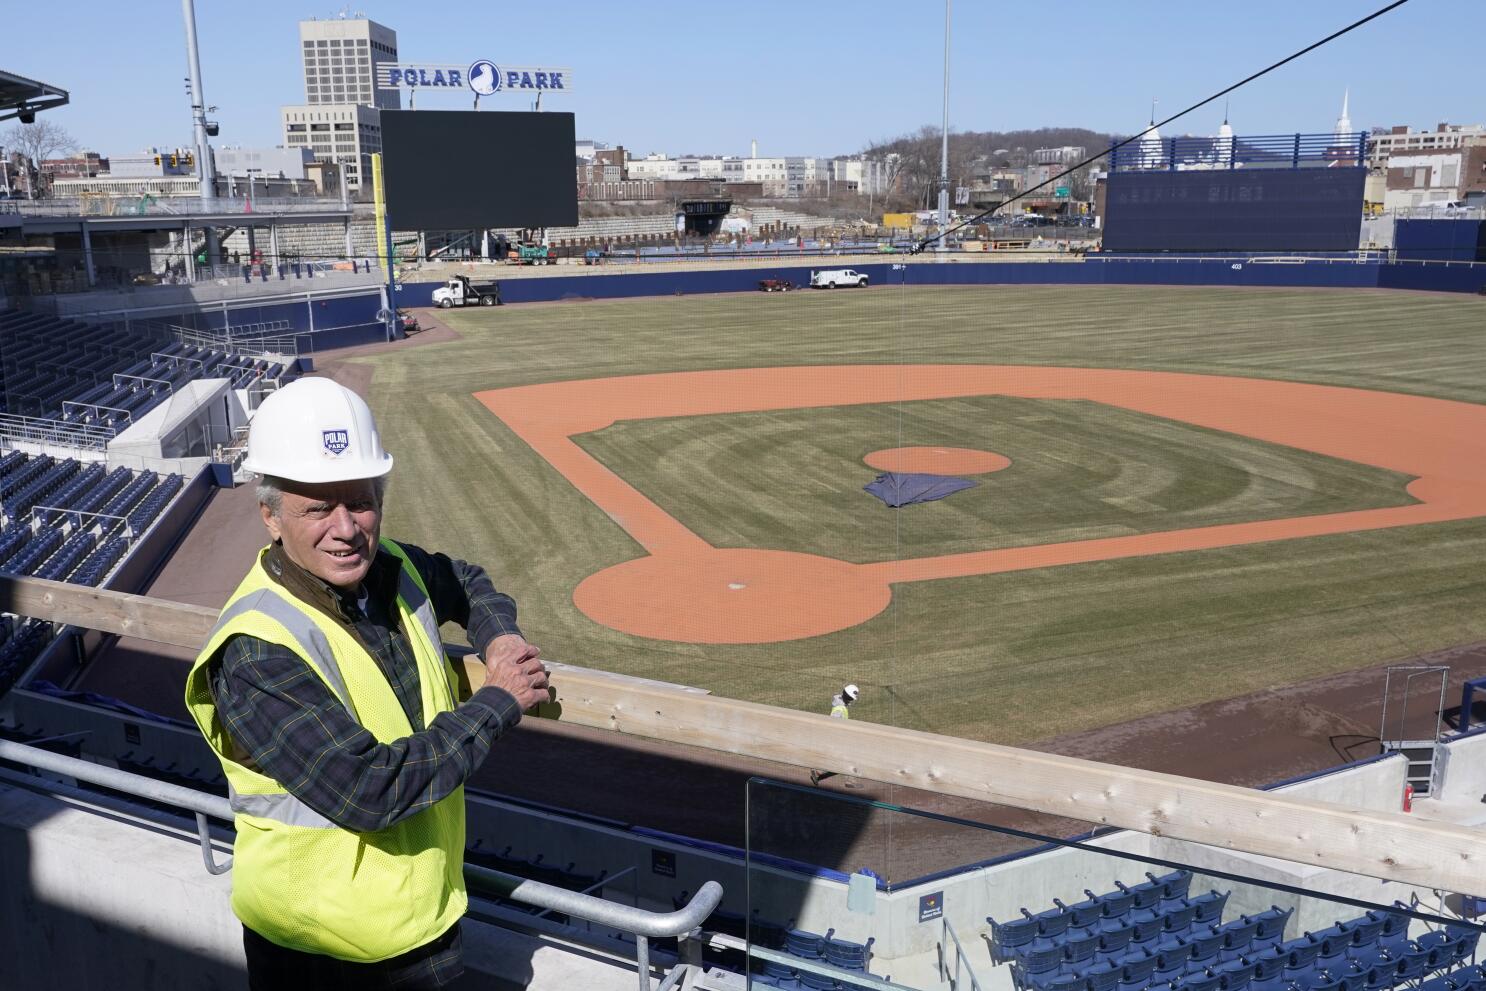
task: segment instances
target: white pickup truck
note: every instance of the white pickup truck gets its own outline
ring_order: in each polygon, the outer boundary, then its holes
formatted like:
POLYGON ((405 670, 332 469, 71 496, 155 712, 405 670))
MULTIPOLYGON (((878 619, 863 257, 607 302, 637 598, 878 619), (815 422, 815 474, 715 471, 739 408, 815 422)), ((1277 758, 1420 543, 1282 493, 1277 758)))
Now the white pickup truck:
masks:
POLYGON ((824 288, 831 289, 839 287, 867 287, 869 280, 866 274, 857 272, 851 269, 836 269, 832 270, 812 271, 810 282, 811 288, 824 288))

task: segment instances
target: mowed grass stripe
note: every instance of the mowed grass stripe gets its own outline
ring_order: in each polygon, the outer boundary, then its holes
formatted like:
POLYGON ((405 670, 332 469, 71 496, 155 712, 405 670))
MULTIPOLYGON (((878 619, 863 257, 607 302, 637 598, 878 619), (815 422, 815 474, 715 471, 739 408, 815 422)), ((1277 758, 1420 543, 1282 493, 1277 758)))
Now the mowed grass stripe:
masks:
MULTIPOLYGON (((1482 402, 1486 397, 1486 299, 1410 293, 1152 287, 954 287, 906 289, 876 286, 866 292, 676 297, 455 311, 444 315, 464 339, 364 358, 376 370, 369 396, 397 462, 386 532, 483 563, 521 601, 523 625, 551 658, 711 688, 724 695, 820 711, 846 679, 867 689, 854 715, 998 741, 1020 743, 1486 638, 1485 521, 1470 521, 900 586, 888 611, 853 629, 794 643, 712 647, 637 640, 592 623, 572 606, 571 591, 587 574, 642 553, 631 539, 469 396, 475 391, 545 381, 715 368, 902 362, 1016 364, 1153 369, 1306 381, 1482 402)), ((1146 478, 1127 466, 1090 464, 1089 484, 1122 491, 1082 494, 1117 517, 1271 502, 1307 505, 1305 492, 1365 501, 1377 492, 1338 465, 1300 467, 1283 451, 1240 457, 1213 441, 1211 476, 1183 489, 1165 469, 1146 478), (1249 473, 1248 485, 1236 486, 1233 470, 1249 473)), ((968 524, 955 497, 939 505, 957 514, 945 527, 881 509, 882 523, 837 526, 831 537, 874 559, 885 544, 929 542, 968 524)), ((722 475, 731 457, 801 461, 821 440, 809 434, 771 453, 750 436, 729 433, 696 449, 706 473, 722 475)), ((919 426, 911 403, 870 423, 893 444, 919 426)), ((716 521, 730 540, 751 546, 771 517, 763 514, 716 521)), ((787 513, 774 501, 775 547, 809 528, 807 515, 787 513)), ((801 479, 806 504, 841 483, 824 462, 801 479)), ((1018 428, 1051 450, 1056 426, 1025 417, 1018 428)), ((780 434, 792 413, 759 421, 780 434)), ((1008 453, 993 434, 986 446, 1008 453)))

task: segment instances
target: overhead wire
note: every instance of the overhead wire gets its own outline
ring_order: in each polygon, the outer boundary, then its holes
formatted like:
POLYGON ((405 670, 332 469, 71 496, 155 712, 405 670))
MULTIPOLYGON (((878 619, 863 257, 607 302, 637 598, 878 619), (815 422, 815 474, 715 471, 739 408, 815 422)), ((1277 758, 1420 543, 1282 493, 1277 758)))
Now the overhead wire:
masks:
POLYGON ((925 238, 911 248, 909 254, 919 254, 929 246, 964 228, 975 224, 999 210, 1055 183, 1073 173, 1112 154, 1120 148, 1138 140, 1151 131, 1167 125, 1194 111, 1343 36, 1409 2, 1409 0, 1393 0, 1393 2, 1274 63, 1158 122, 1153 122, 1148 128, 1080 161, 1054 176, 967 220, 925 238))

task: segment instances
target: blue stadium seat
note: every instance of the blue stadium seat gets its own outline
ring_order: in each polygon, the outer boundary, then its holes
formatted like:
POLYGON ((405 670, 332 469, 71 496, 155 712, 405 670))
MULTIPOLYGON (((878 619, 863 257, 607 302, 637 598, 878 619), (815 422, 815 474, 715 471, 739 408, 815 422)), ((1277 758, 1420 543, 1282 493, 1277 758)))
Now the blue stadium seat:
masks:
POLYGON ((1258 923, 1251 949, 1256 950, 1280 944, 1284 939, 1284 934, 1294 910, 1293 908, 1283 909, 1272 905, 1271 909, 1250 917, 1258 923))
POLYGON ((1284 957, 1278 954, 1271 954, 1249 960, 1255 967, 1249 986, 1250 991, 1287 991, 1287 982, 1284 976, 1284 957))
POLYGON ((1023 919, 1014 919, 999 923, 993 917, 986 917, 992 931, 992 957, 998 962, 1006 962, 1016 958, 1023 949, 1029 947, 1037 935, 1037 924, 1035 920, 1023 919))
POLYGON ((1103 907, 1098 900, 1091 898, 1067 906, 1060 899, 1054 898, 1053 902, 1063 913, 1070 916, 1070 929, 1086 929, 1093 926, 1103 917, 1103 907))
POLYGON ((1102 895, 1095 895, 1090 889, 1085 889, 1085 893, 1089 898, 1100 902, 1102 910, 1101 920, 1121 919, 1129 913, 1133 905, 1134 896, 1125 890, 1118 890, 1102 895))
POLYGON ((1195 910, 1193 921, 1194 926, 1220 923, 1229 893, 1211 890, 1197 896, 1189 898, 1189 904, 1193 906, 1195 910))
POLYGON ((1155 983, 1170 983, 1179 979, 1185 972, 1188 964, 1191 960, 1192 946, 1182 938, 1178 938, 1168 945, 1163 942, 1153 953, 1156 963, 1154 977, 1155 983))
POLYGON ((1241 917, 1222 925, 1215 930, 1224 938, 1219 953, 1221 960, 1227 961, 1236 960, 1249 952, 1259 927, 1258 920, 1246 917, 1241 917))
POLYGON ((840 969, 867 972, 871 957, 871 947, 876 938, 871 938, 864 944, 834 938, 835 929, 831 929, 827 932, 823 947, 823 955, 826 962, 840 969))
POLYGON ((791 928, 785 932, 785 949, 790 955, 810 960, 819 960, 822 956, 825 937, 819 934, 791 928))
POLYGON ((1250 984, 1257 968, 1256 964, 1240 959, 1220 962, 1212 967, 1211 971, 1219 980, 1219 991, 1244 991, 1250 984))
POLYGON ((1062 941, 1063 956, 1061 967, 1063 973, 1070 974, 1078 973, 1092 962, 1100 948, 1101 936, 1097 934, 1087 934, 1075 935, 1071 933, 1062 941))

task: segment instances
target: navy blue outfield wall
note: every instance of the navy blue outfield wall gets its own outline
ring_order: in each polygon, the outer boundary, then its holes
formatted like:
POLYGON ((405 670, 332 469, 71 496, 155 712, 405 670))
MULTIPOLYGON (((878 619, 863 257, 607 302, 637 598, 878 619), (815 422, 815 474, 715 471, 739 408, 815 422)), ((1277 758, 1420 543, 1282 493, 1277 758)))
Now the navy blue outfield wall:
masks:
MULTIPOLYGON (((1068 262, 959 262, 941 265, 872 263, 850 266, 868 275, 873 285, 1163 285, 1347 288, 1390 288, 1477 293, 1486 283, 1486 266, 1479 267, 1312 261, 1301 264, 1256 263, 1245 258, 1193 260, 1164 258, 1147 259, 1110 257, 1068 262)), ((604 299, 751 291, 761 278, 783 278, 805 287, 813 270, 832 266, 805 266, 782 263, 778 267, 626 274, 589 274, 561 277, 500 280, 503 301, 511 303, 559 301, 565 299, 604 299)), ((399 306, 430 306, 432 290, 443 283, 406 283, 399 293, 399 306)))

